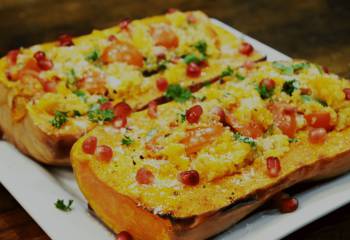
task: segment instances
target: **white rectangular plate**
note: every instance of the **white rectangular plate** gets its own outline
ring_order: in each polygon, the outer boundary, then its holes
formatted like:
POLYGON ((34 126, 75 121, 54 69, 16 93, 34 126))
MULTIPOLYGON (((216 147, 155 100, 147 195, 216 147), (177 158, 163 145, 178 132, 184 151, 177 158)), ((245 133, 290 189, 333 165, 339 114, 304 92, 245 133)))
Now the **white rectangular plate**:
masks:
MULTIPOLYGON (((80 192, 70 169, 44 167, 28 158, 19 152, 11 145, 4 141, 0 141, 0 181, 50 237, 54 240, 75 240, 79 239, 90 240, 114 240, 114 236, 101 222, 89 213, 85 199, 80 192), (57 210, 54 205, 57 199, 74 199, 74 210, 68 213, 57 210)), ((275 211, 265 211, 257 212, 218 236, 214 239, 221 240, 235 239, 246 240, 255 239, 264 240, 279 239, 318 218, 350 202, 350 173, 317 186, 297 195, 300 205, 299 210, 293 213, 281 215, 275 211)), ((247 36, 213 18, 213 22, 253 44, 256 49, 267 56, 269 60, 289 60, 287 56, 247 36)))

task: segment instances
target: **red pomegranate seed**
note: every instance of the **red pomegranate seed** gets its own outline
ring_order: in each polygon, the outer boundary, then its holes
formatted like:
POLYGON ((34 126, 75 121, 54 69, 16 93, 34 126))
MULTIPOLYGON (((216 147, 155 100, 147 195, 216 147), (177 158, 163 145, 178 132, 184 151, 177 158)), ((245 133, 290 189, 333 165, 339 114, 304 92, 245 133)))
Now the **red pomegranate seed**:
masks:
POLYGON ((267 171, 269 176, 272 177, 277 177, 279 174, 281 170, 281 167, 279 159, 276 157, 269 157, 266 159, 267 171))
POLYGON ((324 73, 329 74, 330 72, 328 67, 324 66, 322 66, 322 70, 323 68, 324 73))
POLYGON ((310 143, 315 144, 321 144, 325 142, 327 136, 327 132, 326 129, 322 128, 314 128, 309 130, 309 139, 310 143))
POLYGON ((43 90, 46 92, 56 92, 56 88, 57 84, 55 81, 45 81, 43 84, 43 90))
POLYGON ((243 65, 243 67, 247 70, 252 70, 254 68, 255 64, 255 62, 253 61, 247 60, 249 61, 246 61, 243 65))
POLYGON ((295 211, 298 207, 298 200, 296 198, 290 197, 284 197, 286 198, 281 198, 279 204, 279 211, 282 213, 290 213, 295 211))
POLYGON ((137 172, 136 177, 136 181, 140 184, 152 184, 154 180, 154 176, 152 172, 149 170, 145 168, 140 168, 137 172))
POLYGON ((40 69, 45 71, 49 70, 53 68, 53 64, 51 60, 47 59, 43 59, 45 60, 41 60, 37 62, 38 65, 40 69))
POLYGON ((274 80, 273 80, 269 78, 265 78, 259 82, 261 83, 259 84, 260 88, 264 86, 265 86, 268 91, 270 91, 274 89, 276 85, 274 80))
POLYGON ((7 58, 9 62, 11 65, 15 65, 17 63, 17 59, 20 52, 20 50, 18 49, 14 49, 16 50, 12 50, 7 53, 7 58))
POLYGON ((156 83, 158 90, 163 92, 167 90, 168 86, 168 82, 164 77, 160 77, 162 78, 157 79, 156 83))
POLYGON ((162 60, 165 60, 166 58, 166 57, 165 53, 160 53, 156 55, 158 63, 159 62, 162 60))
POLYGON ((246 42, 243 42, 241 46, 239 48, 239 52, 244 55, 248 55, 247 56, 251 55, 254 50, 253 46, 250 44, 246 42))
POLYGON ((167 13, 172 14, 170 13, 174 13, 178 11, 178 9, 174 8, 169 8, 167 11, 167 13))
POLYGON ((213 108, 211 112, 215 115, 217 115, 219 118, 220 122, 226 121, 225 120, 225 111, 220 107, 217 106, 213 108))
POLYGON ((101 145, 96 148, 96 155, 99 161, 106 162, 106 163, 110 162, 113 156, 113 151, 109 146, 105 145, 101 145))
POLYGON ((127 124, 127 118, 125 117, 116 117, 112 122, 113 125, 116 129, 125 128, 127 124))
POLYGON ((59 36, 58 40, 59 42, 59 46, 72 46, 74 45, 73 40, 71 36, 67 34, 62 34, 64 35, 59 36))
POLYGON ((132 112, 132 108, 125 102, 121 102, 117 104, 114 107, 114 113, 117 118, 125 118, 129 116, 132 112))
POLYGON ((148 105, 148 113, 149 117, 153 118, 157 118, 158 114, 157 116, 157 102, 155 101, 151 101, 148 105))
POLYGON ((187 76, 192 78, 196 78, 200 76, 201 74, 201 67, 195 63, 193 62, 192 62, 187 65, 187 76))
POLYGON ((117 37, 114 35, 110 35, 108 38, 108 40, 112 42, 117 40, 117 37))
POLYGON ((180 173, 179 177, 181 182, 186 185, 191 186, 195 186, 199 184, 200 178, 199 173, 195 170, 188 170, 190 171, 185 171, 180 173))
POLYGON ((123 20, 119 23, 119 26, 122 31, 123 30, 128 30, 128 27, 131 21, 130 19, 125 19, 123 20))
POLYGON ((97 138, 94 136, 92 136, 84 140, 83 144, 82 145, 83 152, 87 154, 94 154, 96 150, 97 144, 97 138))
POLYGON ((208 62, 205 60, 204 60, 200 62, 199 65, 201 68, 205 68, 209 66, 208 62))
POLYGON ((309 88, 300 88, 301 94, 302 95, 311 95, 312 94, 312 90, 309 88))
POLYGON ((200 105, 196 105, 192 107, 186 111, 186 118, 189 123, 198 123, 199 120, 201 115, 202 115, 203 111, 202 107, 200 105))
POLYGON ((38 62, 42 60, 45 60, 46 59, 46 55, 45 52, 41 51, 37 51, 34 55, 35 60, 38 62))
POLYGON ((126 231, 123 231, 121 232, 117 235, 116 240, 133 240, 132 236, 126 231))
POLYGON ((350 88, 344 88, 343 91, 345 95, 345 99, 348 100, 350 100, 350 88))
POLYGON ((108 101, 109 102, 106 102, 102 104, 101 103, 100 109, 103 110, 113 110, 113 106, 112 102, 108 101))

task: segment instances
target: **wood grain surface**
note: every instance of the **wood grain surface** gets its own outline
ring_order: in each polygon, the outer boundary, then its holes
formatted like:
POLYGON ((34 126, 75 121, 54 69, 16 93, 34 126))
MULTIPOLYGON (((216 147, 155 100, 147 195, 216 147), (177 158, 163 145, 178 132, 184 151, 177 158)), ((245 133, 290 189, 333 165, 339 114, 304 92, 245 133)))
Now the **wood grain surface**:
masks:
MULTIPOLYGON (((201 9, 211 16, 219 19, 235 27, 245 33, 295 58, 303 58, 327 66, 333 71, 345 77, 350 77, 350 0, 297 0, 293 1, 271 0, 242 1, 232 0, 201 1, 197 0, 186 1, 182 0, 165 1, 161 0, 145 0, 141 1, 121 0, 71 0, 0 0, 0 55, 4 54, 11 49, 56 39, 59 34, 66 33, 77 35, 86 34, 95 28, 101 29, 112 26, 127 17, 138 18, 164 13, 168 8, 173 7, 183 10, 201 9)), ((5 189, 0 184, 0 240, 15 240, 19 239, 32 240, 43 240, 50 239, 5 189)), ((286 240, 298 239, 315 240, 346 240, 350 239, 350 204, 288 236, 286 240)))

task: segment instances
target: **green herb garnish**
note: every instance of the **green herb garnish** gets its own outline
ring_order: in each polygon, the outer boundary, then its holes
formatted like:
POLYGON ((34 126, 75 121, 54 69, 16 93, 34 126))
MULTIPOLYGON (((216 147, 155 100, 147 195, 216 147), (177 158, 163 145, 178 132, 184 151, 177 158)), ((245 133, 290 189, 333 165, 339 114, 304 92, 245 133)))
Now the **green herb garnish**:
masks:
POLYGON ((98 103, 101 104, 103 104, 109 101, 109 99, 105 97, 101 97, 98 99, 98 103))
POLYGON ((207 43, 203 40, 201 40, 199 41, 193 45, 203 56, 207 56, 207 43))
POLYGON ((87 60, 95 62, 96 61, 99 59, 100 55, 98 50, 95 50, 93 51, 89 54, 88 54, 86 58, 87 60))
POLYGON ((130 145, 134 142, 133 141, 129 136, 124 136, 121 142, 123 146, 124 145, 129 146, 130 145))
POLYGON ((73 110, 73 117, 78 117, 82 116, 80 112, 77 110, 73 110))
POLYGON ((299 85, 297 81, 297 80, 294 79, 286 81, 283 85, 282 90, 282 91, 286 93, 291 96, 293 92, 297 89, 298 89, 299 85))
POLYGON ((227 66, 225 70, 224 69, 222 73, 221 74, 222 79, 223 77, 232 76, 233 72, 233 69, 229 66, 227 66))
POLYGON ((236 73, 235 76, 238 80, 242 81, 246 78, 238 73, 236 73))
POLYGON ((249 137, 243 136, 239 133, 235 132, 237 133, 234 133, 234 139, 244 143, 250 144, 249 145, 254 148, 256 147, 256 143, 254 139, 249 137))
POLYGON ((186 114, 182 114, 180 115, 181 119, 181 123, 184 123, 186 120, 186 114))
POLYGON ((289 75, 291 75, 295 73, 295 71, 299 71, 298 70, 310 67, 310 64, 308 63, 299 63, 293 64, 289 66, 281 63, 279 62, 273 62, 272 65, 276 68, 280 70, 282 74, 289 75))
POLYGON ((97 109, 95 110, 90 110, 88 113, 88 117, 91 122, 101 122, 112 121, 114 119, 115 115, 113 111, 108 109, 109 110, 105 110, 97 109))
POLYGON ((192 94, 190 90, 186 88, 181 87, 179 84, 170 84, 168 87, 168 88, 165 93, 165 97, 171 99, 176 100, 174 101, 182 103, 188 100, 192 97, 192 94))
POLYGON ((68 121, 67 114, 66 112, 56 111, 53 119, 50 121, 51 125, 58 129, 61 128, 62 125, 68 121))
POLYGON ((60 210, 65 212, 69 212, 73 210, 72 209, 73 200, 69 200, 67 206, 64 202, 64 200, 58 199, 55 203, 56 208, 60 210))
POLYGON ((75 87, 77 79, 77 77, 76 73, 74 69, 71 69, 67 75, 67 83, 66 83, 68 88, 70 88, 75 87))
POLYGON ((288 139, 289 143, 294 143, 299 142, 299 139, 295 138, 290 138, 288 139))
POLYGON ((201 62, 201 59, 199 58, 194 54, 189 54, 184 57, 184 62, 187 64, 189 64, 193 62, 197 64, 201 62))
POLYGON ((266 99, 272 97, 274 90, 275 89, 272 89, 268 90, 266 86, 267 85, 260 85, 262 86, 258 86, 256 89, 260 95, 262 99, 266 99))

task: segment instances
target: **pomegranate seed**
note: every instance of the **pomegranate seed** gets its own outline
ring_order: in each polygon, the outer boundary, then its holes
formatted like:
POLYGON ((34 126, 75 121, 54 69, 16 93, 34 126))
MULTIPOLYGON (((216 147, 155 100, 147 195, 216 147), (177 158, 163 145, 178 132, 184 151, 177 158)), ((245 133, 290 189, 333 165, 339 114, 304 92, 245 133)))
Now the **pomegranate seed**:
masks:
POLYGON ((249 61, 246 61, 243 65, 243 67, 247 70, 252 70, 254 68, 255 64, 255 62, 253 61, 247 60, 249 61))
POLYGON ((116 240, 133 240, 132 236, 126 231, 123 231, 121 232, 117 235, 116 240))
POLYGON ((166 58, 166 57, 165 53, 160 53, 156 55, 158 63, 159 62, 162 60, 165 60, 166 58))
POLYGON ((174 8, 169 8, 167 11, 168 14, 174 13, 178 11, 178 9, 174 8))
POLYGON ((37 62, 38 65, 40 69, 45 71, 49 70, 53 68, 53 64, 51 60, 47 59, 43 59, 45 60, 41 60, 37 62))
POLYGON ((83 144, 82 145, 83 152, 87 154, 94 154, 96 150, 97 144, 97 138, 94 136, 92 136, 84 140, 83 144))
POLYGON ((322 70, 323 68, 324 73, 329 74, 330 72, 328 67, 324 66, 322 66, 322 70))
POLYGON ((157 118, 157 102, 155 101, 151 101, 148 105, 148 113, 149 117, 153 118, 157 118))
POLYGON ((186 118, 189 123, 198 123, 199 120, 201 115, 202 115, 203 111, 202 107, 200 105, 196 105, 192 107, 186 111, 186 118))
POLYGON ((196 78, 200 76, 201 74, 201 67, 195 63, 193 62, 191 62, 191 63, 187 65, 187 76, 192 78, 196 78))
POLYGON ((113 152, 111 148, 109 146, 105 145, 101 145, 96 148, 96 155, 99 161, 106 162, 106 163, 110 162, 113 156, 113 152))
POLYGON ((282 213, 290 213, 295 211, 298 207, 298 200, 296 198, 290 197, 283 197, 285 198, 281 198, 279 204, 279 211, 282 213))
POLYGON ((225 111, 220 107, 217 106, 213 108, 211 112, 215 115, 217 115, 219 118, 220 122, 224 122, 225 120, 225 111))
POLYGON ((106 102, 102 104, 101 103, 100 109, 103 110, 113 110, 113 107, 112 102, 108 101, 109 102, 106 102))
POLYGON ((186 185, 191 186, 195 186, 199 184, 200 178, 199 173, 195 170, 188 170, 190 171, 185 171, 180 173, 179 177, 181 182, 186 185))
POLYGON ((248 55, 247 56, 251 55, 254 50, 253 46, 250 44, 246 42, 243 42, 241 46, 239 48, 239 52, 244 55, 248 55))
POLYGON ((15 65, 17 63, 17 59, 20 52, 20 50, 18 49, 14 49, 16 50, 12 50, 7 53, 7 58, 9 62, 11 65, 15 65))
POLYGON ((168 82, 164 77, 160 77, 162 78, 157 79, 156 83, 158 90, 163 92, 167 90, 168 86, 168 82))
POLYGON ((125 118, 129 116, 132 112, 132 108, 126 103, 125 102, 121 102, 117 104, 114 107, 114 113, 117 118, 125 118))
POLYGON ((200 62, 199 65, 201 68, 205 68, 209 66, 208 62, 205 60, 204 60, 200 62))
POLYGON ((279 174, 281 170, 280 162, 278 158, 276 157, 268 157, 266 160, 268 175, 271 177, 277 177, 279 174))
POLYGON ((118 129, 126 127, 127 123, 127 118, 125 117, 116 117, 112 122, 113 126, 117 129, 118 129))
POLYGON ((269 78, 263 78, 265 79, 261 80, 260 85, 259 83, 260 88, 264 86, 265 86, 268 91, 270 91, 274 89, 276 85, 274 80, 273 80, 269 78))
POLYGON ((140 184, 152 184, 154 180, 154 176, 152 172, 149 170, 145 168, 140 168, 137 172, 136 177, 136 181, 140 184))
POLYGON ((348 100, 350 100, 350 88, 344 88, 343 91, 345 95, 345 99, 348 100))
POLYGON ((74 45, 73 40, 71 36, 67 34, 62 34, 64 35, 59 36, 58 40, 59 42, 59 46, 72 46, 74 45))
POLYGON ((43 90, 46 92, 56 92, 56 88, 57 84, 55 81, 45 81, 43 84, 43 90))
POLYGON ((108 38, 108 40, 112 42, 117 40, 117 37, 114 35, 110 35, 108 38))
POLYGON ((46 59, 46 55, 45 52, 41 51, 37 51, 34 55, 35 60, 38 62, 42 60, 45 60, 46 59))
POLYGON ((312 94, 312 90, 309 88, 300 88, 301 94, 302 95, 311 95, 312 94))
POLYGON ((131 21, 129 20, 131 19, 124 19, 126 20, 122 20, 119 24, 120 29, 123 30, 128 30, 128 27, 131 21))
POLYGON ((326 129, 322 128, 314 128, 309 130, 309 139, 310 143, 315 144, 321 144, 325 142, 327 136, 327 132, 326 129))

